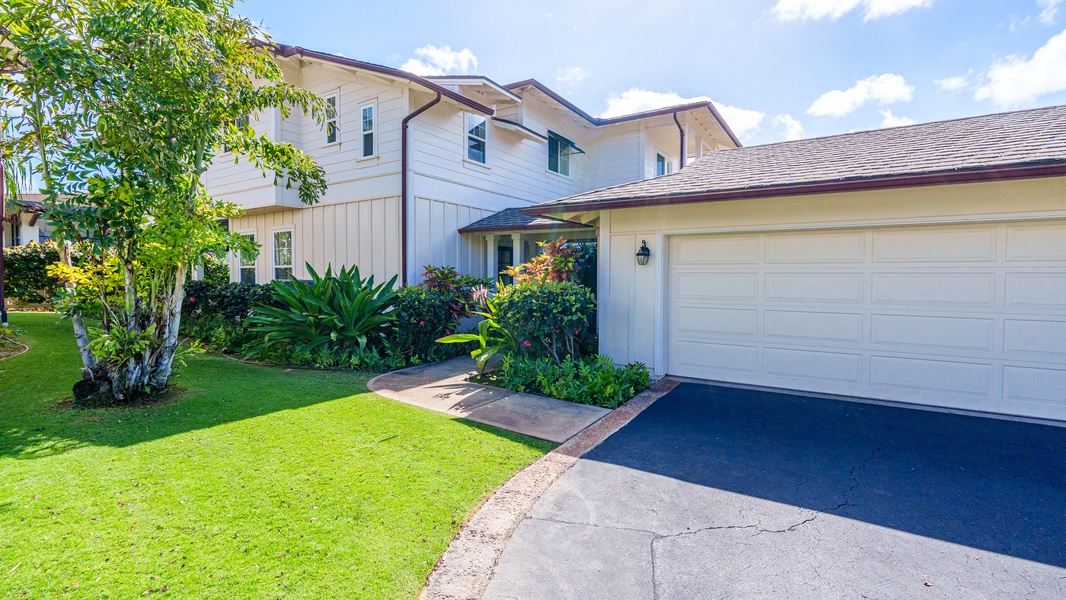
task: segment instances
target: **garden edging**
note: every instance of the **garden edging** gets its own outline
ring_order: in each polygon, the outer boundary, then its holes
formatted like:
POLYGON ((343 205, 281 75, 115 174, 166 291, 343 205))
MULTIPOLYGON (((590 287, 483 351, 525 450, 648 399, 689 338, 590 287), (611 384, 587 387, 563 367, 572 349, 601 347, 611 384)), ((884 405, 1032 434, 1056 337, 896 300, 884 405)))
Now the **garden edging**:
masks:
POLYGON ((489 497, 480 509, 464 524, 432 571, 420 596, 420 600, 464 600, 480 598, 488 585, 498 560, 507 541, 544 491, 581 457, 628 423, 659 398, 671 390, 678 383, 670 380, 660 381, 579 433, 514 476, 489 497))

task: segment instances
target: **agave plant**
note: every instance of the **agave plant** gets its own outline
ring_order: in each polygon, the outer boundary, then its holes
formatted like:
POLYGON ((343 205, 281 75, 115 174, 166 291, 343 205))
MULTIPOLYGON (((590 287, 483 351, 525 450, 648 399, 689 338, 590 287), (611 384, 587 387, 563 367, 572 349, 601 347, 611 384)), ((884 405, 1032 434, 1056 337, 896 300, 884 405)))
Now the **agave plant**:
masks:
POLYGON ((296 280, 272 281, 271 295, 284 307, 256 306, 256 315, 247 319, 253 331, 263 336, 262 347, 278 344, 290 345, 294 351, 310 351, 327 344, 333 343, 363 349, 372 341, 382 339, 396 318, 393 312, 395 276, 386 283, 375 285, 373 275, 366 279, 360 277, 358 267, 340 268, 335 276, 330 266, 321 277, 308 263, 307 269, 311 277, 311 282, 296 280))

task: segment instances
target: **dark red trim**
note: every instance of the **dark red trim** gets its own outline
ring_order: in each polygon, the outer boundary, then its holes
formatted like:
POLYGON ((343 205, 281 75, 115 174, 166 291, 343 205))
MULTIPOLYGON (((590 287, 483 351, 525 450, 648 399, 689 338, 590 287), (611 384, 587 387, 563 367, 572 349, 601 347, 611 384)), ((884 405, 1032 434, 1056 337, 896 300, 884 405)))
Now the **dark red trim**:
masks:
POLYGON ((401 122, 401 285, 406 285, 408 281, 407 273, 408 261, 408 137, 407 133, 409 122, 416 117, 441 101, 442 93, 437 91, 434 99, 406 116, 401 122))
POLYGON ((678 128, 679 132, 680 142, 679 171, 683 169, 685 165, 687 157, 686 137, 685 132, 677 117, 677 113, 673 112, 673 119, 678 128))
POLYGON ((8 317, 6 307, 4 279, 4 271, 5 267, 4 258, 4 239, 3 224, 6 217, 5 213, 6 203, 5 193, 6 187, 4 176, 5 175, 3 165, 0 165, 0 325, 6 326, 8 323, 8 317))
POLYGON ((787 196, 808 195, 954 184, 976 183, 1062 176, 1066 176, 1066 160, 1057 162, 1021 165, 1005 165, 975 169, 892 176, 831 182, 809 183, 728 190, 691 194, 565 203, 548 203, 523 209, 523 213, 534 216, 586 211, 659 206, 787 196))
POLYGON ((320 60, 331 63, 403 79, 416 83, 486 115, 494 115, 494 110, 431 81, 410 72, 338 56, 331 54, 283 44, 276 44, 270 45, 262 43, 259 44, 269 48, 276 54, 283 57, 290 57, 294 55, 320 60))
POLYGON ((708 109, 729 137, 736 147, 742 147, 743 145, 711 102, 707 101, 697 102, 610 118, 601 118, 593 117, 535 79, 528 79, 503 86, 510 90, 517 88, 530 86, 534 87, 554 100, 594 125, 603 126, 635 120, 671 114, 704 108, 708 109))
POLYGON ((458 230, 459 234, 478 233, 497 233, 518 231, 522 232, 543 231, 548 232, 552 231, 569 230, 581 231, 592 228, 589 224, 572 223, 561 223, 554 225, 536 225, 506 226, 483 228, 477 228, 465 227, 458 230))

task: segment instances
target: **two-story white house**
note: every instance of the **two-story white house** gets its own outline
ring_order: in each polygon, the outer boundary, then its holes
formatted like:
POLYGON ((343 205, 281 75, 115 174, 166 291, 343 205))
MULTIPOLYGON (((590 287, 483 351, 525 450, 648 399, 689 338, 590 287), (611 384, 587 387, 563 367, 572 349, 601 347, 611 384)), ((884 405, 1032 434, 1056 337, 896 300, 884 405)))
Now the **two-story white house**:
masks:
POLYGON ((255 238, 263 247, 258 258, 233 257, 233 280, 263 282, 277 278, 306 276, 305 262, 316 268, 358 265, 363 274, 374 274, 378 280, 398 274, 403 282, 417 282, 424 265, 450 265, 465 273, 492 277, 504 267, 525 261, 537 250, 534 242, 563 234, 572 239, 595 239, 595 228, 587 224, 522 214, 521 208, 591 190, 668 174, 706 153, 741 145, 711 103, 701 102, 609 119, 594 118, 534 79, 503 86, 483 76, 420 77, 412 73, 293 46, 278 45, 273 51, 287 81, 317 93, 336 110, 324 125, 294 110, 286 119, 276 110, 250 116, 250 126, 271 139, 286 141, 312 156, 325 170, 330 188, 316 206, 301 205, 294 190, 283 189, 247 162, 221 154, 205 177, 210 194, 243 205, 247 214, 230 222, 231 229, 255 238))

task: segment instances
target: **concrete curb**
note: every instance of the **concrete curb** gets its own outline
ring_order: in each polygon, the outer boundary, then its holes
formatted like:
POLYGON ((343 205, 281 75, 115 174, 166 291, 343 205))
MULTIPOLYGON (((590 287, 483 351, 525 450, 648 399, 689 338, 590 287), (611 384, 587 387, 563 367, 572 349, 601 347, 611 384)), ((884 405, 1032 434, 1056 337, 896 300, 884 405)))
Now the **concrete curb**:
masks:
POLYGON ((662 379, 650 389, 638 395, 514 476, 498 489, 462 527, 432 571, 419 598, 423 600, 473 600, 481 597, 488 585, 504 546, 544 491, 581 457, 632 420, 645 409, 676 386, 677 382, 662 379))

